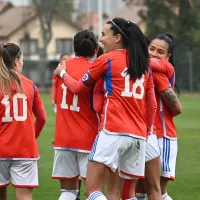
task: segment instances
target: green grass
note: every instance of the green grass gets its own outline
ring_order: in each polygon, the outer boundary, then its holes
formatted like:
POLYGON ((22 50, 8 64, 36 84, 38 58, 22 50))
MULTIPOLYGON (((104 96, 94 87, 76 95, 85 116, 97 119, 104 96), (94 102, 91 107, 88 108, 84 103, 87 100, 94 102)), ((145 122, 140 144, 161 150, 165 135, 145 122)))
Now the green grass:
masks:
MULTIPOLYGON (((169 194, 176 200, 188 199, 186 200, 200 199, 199 187, 200 173, 200 157, 199 159, 200 152, 200 148, 199 144, 200 140, 200 96, 196 95, 181 95, 181 102, 183 106, 183 113, 175 119, 177 127, 179 149, 177 162, 176 179, 175 181, 170 183, 169 188, 169 194)), ((40 188, 34 190, 34 199, 39 200, 54 200, 58 199, 60 192, 59 185, 58 181, 51 179, 52 166, 53 160, 53 147, 51 143, 53 138, 55 121, 55 115, 51 103, 50 94, 41 94, 45 105, 48 119, 45 127, 38 140, 40 154, 41 158, 39 162, 39 176, 40 188)), ((9 194, 9 200, 14 199, 13 187, 10 187, 9 194)), ((82 192, 82 199, 84 199, 83 194, 83 189, 82 192)))

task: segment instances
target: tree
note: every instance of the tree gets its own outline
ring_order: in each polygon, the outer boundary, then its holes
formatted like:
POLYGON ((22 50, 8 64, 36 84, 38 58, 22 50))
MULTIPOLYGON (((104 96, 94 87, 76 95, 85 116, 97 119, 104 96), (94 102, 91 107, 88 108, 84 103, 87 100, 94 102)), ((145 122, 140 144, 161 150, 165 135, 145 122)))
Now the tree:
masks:
POLYGON ((42 33, 43 45, 40 50, 40 58, 45 59, 46 59, 47 55, 47 49, 48 45, 51 40, 52 36, 52 23, 54 18, 61 17, 67 18, 71 19, 71 15, 73 11, 73 1, 69 0, 32 0, 34 4, 36 9, 37 15, 39 17, 42 33))
MULTIPOLYGON (((195 47, 200 46, 200 11, 199 0, 143 0, 142 3, 147 9, 140 10, 139 14, 143 20, 147 23, 147 30, 146 34, 151 37, 159 33, 167 32, 171 32, 176 38, 177 44, 186 46, 191 49, 195 47)), ((134 3, 138 3, 138 0, 124 0, 127 4, 134 3)))

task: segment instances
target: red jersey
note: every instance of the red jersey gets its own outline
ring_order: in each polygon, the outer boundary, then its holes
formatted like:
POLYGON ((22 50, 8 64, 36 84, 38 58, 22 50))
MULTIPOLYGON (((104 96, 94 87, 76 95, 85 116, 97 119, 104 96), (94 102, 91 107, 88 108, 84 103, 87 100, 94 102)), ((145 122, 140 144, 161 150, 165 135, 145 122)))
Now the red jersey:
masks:
POLYGON ((55 84, 56 80, 56 76, 54 73, 52 76, 52 81, 51 94, 52 101, 54 101, 56 90, 55 92, 56 89, 55 84))
POLYGON ((22 160, 26 159, 31 160, 37 159, 39 157, 38 150, 35 133, 34 122, 33 108, 39 107, 43 104, 37 88, 35 84, 31 80, 19 74, 18 75, 20 78, 22 85, 24 89, 24 93, 18 93, 15 87, 12 88, 11 97, 7 95, 0 94, 0 147, 1 145, 0 154, 0 160, 11 159, 22 160))
MULTIPOLYGON (((128 135, 135 137, 146 139, 147 133, 145 110, 146 103, 145 102, 145 94, 146 88, 153 88, 154 86, 152 78, 147 71, 142 77, 135 80, 130 80, 130 75, 126 73, 127 68, 126 59, 126 49, 117 49, 117 50, 107 53, 101 56, 97 59, 89 70, 90 76, 92 79, 96 81, 103 77, 104 81, 104 90, 105 96, 100 129, 105 129, 103 130, 109 133, 116 133, 128 135)), ((83 82, 85 81, 83 77, 83 82)))
POLYGON ((155 85, 155 90, 157 105, 157 112, 154 121, 154 125, 156 133, 159 138, 164 137, 172 138, 177 138, 176 132, 176 128, 173 119, 173 117, 171 117, 170 113, 167 108, 162 101, 160 94, 163 91, 169 88, 173 88, 174 90, 175 78, 175 74, 174 67, 168 61, 163 59, 158 59, 161 64, 161 71, 165 73, 166 74, 163 74, 156 72, 153 73, 153 77, 155 85))
MULTIPOLYGON (((57 77, 55 87, 56 85, 56 91, 55 98, 57 106, 56 122, 55 137, 55 141, 54 145, 56 150, 57 149, 76 150, 84 152, 89 152, 91 149, 94 141, 98 132, 98 120, 96 114, 92 108, 92 94, 93 90, 92 89, 80 95, 76 95, 71 92, 64 84, 63 79, 57 77)), ((83 57, 75 57, 77 58, 70 59, 66 61, 67 67, 67 73, 77 80, 79 80, 88 70, 92 63, 83 57)))

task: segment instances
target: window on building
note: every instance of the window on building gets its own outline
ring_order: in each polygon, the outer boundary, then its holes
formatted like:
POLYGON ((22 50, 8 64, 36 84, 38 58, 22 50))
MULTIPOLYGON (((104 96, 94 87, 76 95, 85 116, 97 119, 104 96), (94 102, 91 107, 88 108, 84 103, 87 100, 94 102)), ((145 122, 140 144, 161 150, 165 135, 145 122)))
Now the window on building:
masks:
POLYGON ((63 53, 71 54, 73 51, 73 44, 72 39, 56 39, 56 53, 60 54, 63 53))
POLYGON ((36 39, 23 39, 21 40, 20 41, 20 47, 22 48, 23 52, 24 55, 27 56, 35 54, 38 54, 39 49, 38 48, 38 40, 36 39))

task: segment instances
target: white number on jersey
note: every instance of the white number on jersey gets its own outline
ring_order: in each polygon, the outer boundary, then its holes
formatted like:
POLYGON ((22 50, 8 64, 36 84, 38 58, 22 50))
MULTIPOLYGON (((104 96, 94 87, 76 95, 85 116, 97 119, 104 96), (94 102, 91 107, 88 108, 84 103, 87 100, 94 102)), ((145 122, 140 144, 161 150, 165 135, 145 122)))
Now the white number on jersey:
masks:
POLYGON ((70 109, 67 103, 66 105, 67 90, 67 88, 63 83, 61 86, 63 90, 62 103, 60 105, 62 109, 69 109, 73 111, 79 112, 80 111, 80 107, 77 106, 78 102, 78 95, 74 95, 72 105, 70 105, 70 109))
POLYGON ((127 68, 125 68, 125 69, 121 74, 125 79, 125 89, 121 94, 121 96, 128 97, 132 97, 132 96, 137 99, 142 99, 144 95, 144 88, 143 84, 145 80, 144 77, 146 76, 142 75, 143 76, 139 79, 136 79, 135 82, 132 87, 132 91, 130 91, 130 76, 131 75, 127 74, 127 68), (138 94, 137 91, 138 86, 141 90, 140 94, 139 92, 138 94))
POLYGON ((2 122, 12 122, 13 120, 13 118, 17 121, 25 121, 27 118, 27 98, 24 94, 16 93, 13 97, 13 98, 14 99, 10 100, 8 95, 5 95, 1 102, 1 103, 5 105, 5 117, 2 118, 2 122), (23 110, 23 115, 21 116, 19 116, 18 109, 18 99, 22 99, 23 102, 22 106, 23 110), (13 104, 13 116, 12 118, 11 115, 10 105, 12 102, 13 104))

